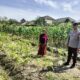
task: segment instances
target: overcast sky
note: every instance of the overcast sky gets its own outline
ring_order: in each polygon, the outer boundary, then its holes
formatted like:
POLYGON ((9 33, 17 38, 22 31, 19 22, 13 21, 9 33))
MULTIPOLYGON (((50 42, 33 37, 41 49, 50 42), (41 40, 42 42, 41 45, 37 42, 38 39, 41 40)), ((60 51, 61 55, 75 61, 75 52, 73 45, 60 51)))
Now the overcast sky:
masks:
POLYGON ((48 15, 56 19, 56 18, 67 17, 72 17, 73 19, 80 20, 80 0, 0 0, 0 16, 2 17, 6 16, 6 17, 15 19, 20 20, 21 18, 25 18, 26 20, 30 20, 34 19, 39 16, 43 16, 48 15))

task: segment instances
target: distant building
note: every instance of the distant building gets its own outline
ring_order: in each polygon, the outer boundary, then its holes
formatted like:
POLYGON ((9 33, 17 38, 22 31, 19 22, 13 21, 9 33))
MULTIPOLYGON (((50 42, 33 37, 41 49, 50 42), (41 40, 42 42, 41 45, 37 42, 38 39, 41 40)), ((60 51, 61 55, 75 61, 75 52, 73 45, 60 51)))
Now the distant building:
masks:
POLYGON ((6 17, 1 17, 0 15, 0 21, 8 21, 8 18, 6 17))
POLYGON ((31 26, 29 25, 34 26, 35 25, 35 21, 33 20, 31 21, 30 21, 26 24, 28 25, 31 26))
POLYGON ((48 24, 52 25, 55 20, 56 19, 51 18, 53 17, 47 16, 42 17, 40 18, 44 18, 44 19, 46 23, 47 24, 48 24))
POLYGON ((35 25, 35 21, 33 20, 31 21, 27 21, 23 23, 22 24, 22 25, 29 26, 34 26, 35 25))

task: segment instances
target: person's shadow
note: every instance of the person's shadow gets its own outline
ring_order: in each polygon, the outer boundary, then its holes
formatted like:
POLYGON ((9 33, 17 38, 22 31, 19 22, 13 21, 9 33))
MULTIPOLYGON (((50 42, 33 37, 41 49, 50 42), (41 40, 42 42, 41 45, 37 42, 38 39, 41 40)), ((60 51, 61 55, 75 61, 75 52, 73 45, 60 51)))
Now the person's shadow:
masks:
POLYGON ((45 69, 43 69, 39 72, 41 73, 52 72, 57 73, 61 73, 66 72, 67 68, 68 69, 70 68, 65 66, 61 65, 63 66, 49 66, 45 69))

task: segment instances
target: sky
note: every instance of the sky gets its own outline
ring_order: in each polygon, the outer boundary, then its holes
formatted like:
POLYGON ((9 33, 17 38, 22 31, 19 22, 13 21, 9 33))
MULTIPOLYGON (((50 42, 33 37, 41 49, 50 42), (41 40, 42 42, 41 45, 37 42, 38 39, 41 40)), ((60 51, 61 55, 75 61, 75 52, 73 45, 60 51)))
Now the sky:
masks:
POLYGON ((47 15, 52 17, 56 19, 66 17, 70 17, 76 20, 80 20, 80 0, 0 0, 0 17, 5 17, 12 18, 17 20, 21 20, 23 18, 27 20, 32 20, 37 18, 38 17, 43 16, 47 16, 47 15))

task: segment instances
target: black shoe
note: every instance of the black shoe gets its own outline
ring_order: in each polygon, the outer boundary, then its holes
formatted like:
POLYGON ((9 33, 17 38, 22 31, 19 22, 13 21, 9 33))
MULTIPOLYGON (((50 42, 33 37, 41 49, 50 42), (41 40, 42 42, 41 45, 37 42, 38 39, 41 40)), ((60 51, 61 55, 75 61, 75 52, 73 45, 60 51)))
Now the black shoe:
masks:
POLYGON ((65 62, 67 63, 62 64, 65 66, 69 65, 69 63, 65 62))
POLYGON ((74 68, 76 66, 74 65, 73 65, 69 68, 74 68))

